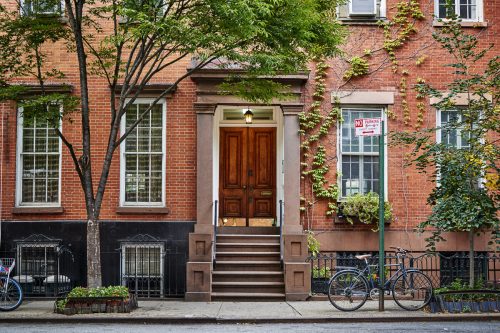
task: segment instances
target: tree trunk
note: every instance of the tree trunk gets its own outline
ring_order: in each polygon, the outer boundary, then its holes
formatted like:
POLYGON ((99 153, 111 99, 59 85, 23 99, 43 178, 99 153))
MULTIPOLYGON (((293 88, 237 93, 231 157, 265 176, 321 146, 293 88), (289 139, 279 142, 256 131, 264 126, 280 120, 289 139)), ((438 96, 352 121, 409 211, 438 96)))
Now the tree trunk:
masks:
POLYGON ((469 287, 473 289, 475 282, 475 278, 474 274, 475 268, 474 263, 475 265, 474 256, 474 231, 470 230, 468 236, 469 234, 469 287))
POLYGON ((101 260, 100 249, 100 235, 99 224, 98 219, 93 218, 89 218, 87 222, 87 286, 93 288, 102 286, 101 260))

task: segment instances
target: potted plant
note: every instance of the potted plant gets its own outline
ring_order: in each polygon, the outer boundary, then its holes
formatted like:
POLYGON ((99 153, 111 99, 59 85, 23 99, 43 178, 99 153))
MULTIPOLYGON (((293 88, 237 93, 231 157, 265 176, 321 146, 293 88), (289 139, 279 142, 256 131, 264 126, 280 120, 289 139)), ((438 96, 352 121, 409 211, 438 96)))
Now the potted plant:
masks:
MULTIPOLYGON (((347 197, 345 201, 340 204, 340 210, 343 217, 350 223, 358 222, 369 225, 374 225, 375 227, 372 231, 378 231, 379 209, 379 194, 372 192, 365 194, 357 193, 347 197)), ((384 220, 388 223, 392 218, 392 207, 389 202, 385 202, 384 211, 384 220)))

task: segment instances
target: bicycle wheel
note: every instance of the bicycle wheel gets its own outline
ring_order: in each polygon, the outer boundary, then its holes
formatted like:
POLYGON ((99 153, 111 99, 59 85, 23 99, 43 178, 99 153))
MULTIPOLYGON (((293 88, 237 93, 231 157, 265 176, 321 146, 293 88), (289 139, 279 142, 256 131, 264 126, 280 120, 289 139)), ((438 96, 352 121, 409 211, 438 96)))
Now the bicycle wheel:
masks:
POLYGON ((334 307, 342 311, 354 311, 360 308, 366 301, 369 294, 367 280, 357 272, 353 271, 342 271, 335 275, 330 282, 328 292, 328 296, 330 301, 334 307))
POLYGON ((409 311, 415 311, 420 309, 427 305, 430 301, 433 291, 432 283, 428 276, 419 271, 407 271, 406 275, 402 274, 397 277, 392 287, 393 300, 402 308, 409 311))
POLYGON ((23 299, 23 295, 22 290, 19 284, 16 280, 9 279, 7 286, 7 277, 0 277, 0 311, 10 311, 14 310, 20 306, 23 299))

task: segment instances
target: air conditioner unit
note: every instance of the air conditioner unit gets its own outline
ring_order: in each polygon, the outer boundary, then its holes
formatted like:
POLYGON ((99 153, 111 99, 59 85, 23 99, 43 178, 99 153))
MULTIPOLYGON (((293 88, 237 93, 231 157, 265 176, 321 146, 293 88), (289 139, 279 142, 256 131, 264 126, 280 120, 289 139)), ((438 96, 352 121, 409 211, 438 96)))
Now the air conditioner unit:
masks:
POLYGON ((376 1, 378 0, 350 0, 349 7, 349 15, 352 16, 375 16, 376 14, 376 8, 377 6, 376 1))

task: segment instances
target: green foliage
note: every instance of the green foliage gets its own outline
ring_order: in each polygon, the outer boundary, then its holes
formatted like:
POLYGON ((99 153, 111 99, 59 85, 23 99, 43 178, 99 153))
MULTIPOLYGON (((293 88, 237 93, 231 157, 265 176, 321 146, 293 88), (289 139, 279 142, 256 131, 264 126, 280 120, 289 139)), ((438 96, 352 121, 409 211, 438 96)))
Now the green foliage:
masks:
POLYGON ((319 254, 320 250, 320 245, 319 241, 315 238, 315 236, 313 232, 309 230, 308 232, 307 230, 307 238, 308 250, 310 254, 314 257, 315 257, 319 254))
POLYGON ((435 289, 434 291, 435 295, 442 295, 443 299, 448 302, 469 301, 473 301, 477 302, 484 301, 493 301, 497 299, 496 294, 492 293, 491 294, 485 293, 467 293, 461 294, 460 291, 481 290, 489 291, 487 290, 495 291, 495 289, 491 289, 486 287, 483 279, 481 278, 477 279, 474 283, 472 287, 467 283, 463 281, 459 278, 456 278, 450 285, 435 289), (456 292, 458 293, 443 294, 447 292, 456 292))
POLYGON ((368 74, 369 70, 369 66, 368 62, 364 59, 360 57, 355 56, 349 60, 350 68, 345 72, 343 76, 344 80, 348 80, 354 77, 357 77, 362 76, 368 74))
POLYGON ((56 302, 56 308, 61 311, 65 311, 63 310, 65 309, 68 302, 68 299, 66 298, 59 300, 56 302))
POLYGON ((378 24, 382 27, 384 35, 384 41, 383 46, 393 64, 393 71, 397 73, 397 67, 398 63, 395 55, 396 50, 403 47, 405 42, 413 35, 417 32, 416 21, 424 19, 424 15, 420 7, 419 1, 415 0, 410 0, 408 1, 401 1, 396 4, 397 11, 392 19, 387 21, 382 21, 378 24))
POLYGON ((312 270, 312 277, 315 278, 326 278, 326 279, 330 278, 332 274, 332 270, 328 267, 322 267, 320 268, 316 266, 314 266, 312 270))
POLYGON ((66 298, 94 297, 129 297, 129 291, 127 287, 121 286, 109 286, 107 287, 88 288, 80 287, 76 287, 70 291, 66 298))
MULTIPOLYGON (((342 211, 346 216, 348 222, 352 224, 353 222, 353 218, 357 218, 361 223, 368 224, 374 224, 376 228, 373 231, 378 231, 379 211, 379 194, 372 192, 365 194, 358 193, 347 197, 345 202, 341 204, 342 211)), ((392 218, 392 208, 389 202, 385 202, 384 213, 384 220, 389 223, 392 218)))

